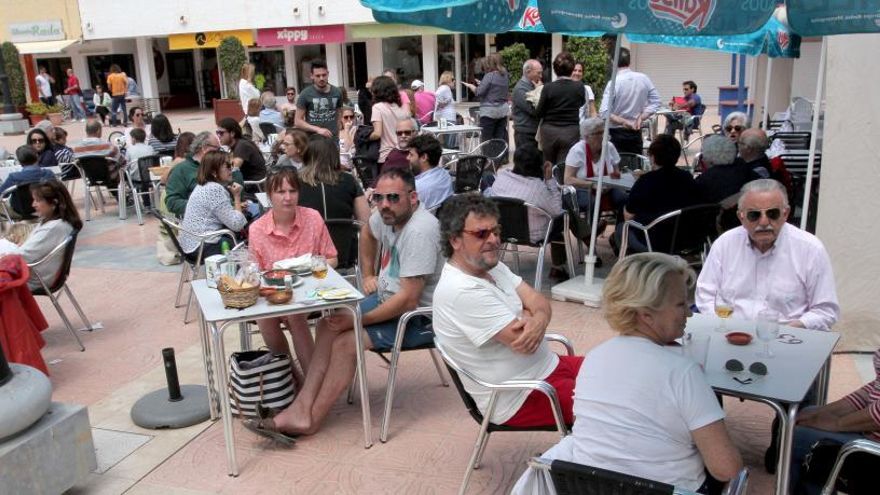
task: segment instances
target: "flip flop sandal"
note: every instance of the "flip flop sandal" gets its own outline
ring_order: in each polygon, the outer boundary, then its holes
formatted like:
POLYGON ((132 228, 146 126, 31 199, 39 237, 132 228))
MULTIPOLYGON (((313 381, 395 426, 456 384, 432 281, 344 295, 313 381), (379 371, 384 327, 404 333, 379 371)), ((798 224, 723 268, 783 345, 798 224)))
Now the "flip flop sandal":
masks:
POLYGON ((273 421, 261 419, 250 419, 243 422, 245 428, 259 435, 274 441, 285 446, 290 446, 294 445, 296 441, 296 437, 284 433, 277 430, 273 421))

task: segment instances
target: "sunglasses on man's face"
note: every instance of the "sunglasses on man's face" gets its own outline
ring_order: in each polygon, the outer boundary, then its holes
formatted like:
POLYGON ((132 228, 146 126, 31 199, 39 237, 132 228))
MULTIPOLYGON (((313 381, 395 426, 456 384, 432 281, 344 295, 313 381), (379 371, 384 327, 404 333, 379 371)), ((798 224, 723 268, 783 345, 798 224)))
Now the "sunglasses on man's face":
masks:
POLYGON ((500 237, 501 231, 501 225, 495 225, 494 227, 490 228, 475 230, 463 230, 463 232, 473 236, 480 240, 484 240, 488 239, 489 235, 493 234, 497 237, 500 237))
POLYGON ((397 136, 412 136, 412 135, 414 131, 410 130, 402 130, 400 131, 396 131, 397 136))
POLYGON ((729 133, 735 130, 737 132, 742 132, 745 128, 744 126, 740 125, 734 125, 732 126, 727 126, 725 127, 725 131, 729 133))
POLYGON ((295 96, 295 93, 291 92, 287 93, 287 96, 295 96))
POLYGON ((745 213, 745 216, 748 221, 753 223, 758 221, 762 215, 766 215, 769 220, 774 221, 778 220, 780 218, 782 213, 780 208, 771 208, 764 210, 750 210, 745 213))
POLYGON ((402 199, 402 195, 398 193, 386 193, 388 194, 376 193, 374 192, 371 197, 371 202, 375 204, 380 204, 386 200, 392 204, 396 204, 402 199))

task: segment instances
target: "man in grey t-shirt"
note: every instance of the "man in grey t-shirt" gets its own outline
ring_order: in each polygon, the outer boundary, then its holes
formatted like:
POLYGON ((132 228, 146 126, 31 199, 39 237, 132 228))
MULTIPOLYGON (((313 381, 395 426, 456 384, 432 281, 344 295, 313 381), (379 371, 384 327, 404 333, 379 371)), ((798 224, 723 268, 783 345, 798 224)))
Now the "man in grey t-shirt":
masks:
MULTIPOLYGON (((408 170, 392 169, 379 176, 371 199, 376 209, 360 235, 360 253, 364 292, 370 295, 360 302, 366 347, 378 350, 389 350, 393 347, 399 316, 420 306, 430 306, 439 275, 445 261, 441 253, 439 222, 420 205, 412 174, 408 170), (374 262, 377 252, 382 255, 377 277, 374 262)), ((338 398, 349 386, 355 370, 356 352, 352 318, 341 314, 322 319, 316 332, 315 348, 302 390, 289 407, 273 418, 248 422, 245 427, 257 433, 277 439, 276 431, 288 434, 311 434, 316 432, 338 398)), ((434 341, 430 321, 426 317, 418 316, 410 320, 403 341, 403 348, 416 347, 434 341)))
POLYGON ((341 126, 340 122, 343 99, 342 91, 338 88, 329 84, 329 74, 326 64, 323 60, 314 60, 311 64, 311 77, 314 84, 306 88, 301 92, 296 104, 295 119, 295 127, 310 133, 316 133, 329 138, 338 139, 338 130, 341 126))

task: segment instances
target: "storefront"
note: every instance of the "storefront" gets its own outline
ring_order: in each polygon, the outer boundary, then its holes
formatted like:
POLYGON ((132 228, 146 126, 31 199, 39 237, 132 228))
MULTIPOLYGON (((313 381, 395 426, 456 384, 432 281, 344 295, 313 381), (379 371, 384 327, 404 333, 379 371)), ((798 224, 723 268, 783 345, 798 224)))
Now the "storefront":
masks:
POLYGON ((35 100, 39 97, 34 81, 40 67, 45 67, 49 75, 53 78, 54 82, 50 84, 54 95, 61 95, 66 85, 66 70, 73 66, 71 58, 65 54, 66 50, 78 41, 66 33, 62 19, 53 19, 35 21, 8 23, 7 28, 9 37, 25 60, 25 76, 30 94, 30 99, 35 100))
MULTIPOLYGON (((312 61, 318 59, 327 60, 327 46, 340 44, 346 41, 345 25, 330 25, 328 26, 290 27, 263 29, 257 30, 257 43, 258 47, 249 51, 250 60, 256 65, 256 73, 263 76, 265 80, 255 81, 255 85, 260 88, 259 82, 263 82, 265 89, 274 91, 276 95, 283 95, 286 87, 293 86, 299 91, 311 83, 310 74, 312 61)), ((333 75, 334 78, 344 79, 338 75, 333 75)))
POLYGON ((203 108, 210 106, 214 98, 220 98, 222 94, 222 77, 218 63, 216 49, 224 38, 232 36, 239 39, 245 47, 253 46, 255 40, 251 30, 236 30, 232 31, 201 32, 170 35, 167 39, 168 52, 163 54, 161 49, 155 58, 156 74, 160 93, 166 94, 162 104, 163 108, 180 108, 196 106, 203 108), (167 72, 167 82, 163 76, 160 72, 167 72))

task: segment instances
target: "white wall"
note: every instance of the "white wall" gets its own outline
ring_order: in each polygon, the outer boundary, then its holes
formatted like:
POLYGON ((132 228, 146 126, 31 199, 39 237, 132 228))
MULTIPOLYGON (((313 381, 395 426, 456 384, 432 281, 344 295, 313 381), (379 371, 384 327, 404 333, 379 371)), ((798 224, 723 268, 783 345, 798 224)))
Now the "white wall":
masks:
POLYGON ((843 317, 834 329, 843 333, 843 342, 837 349, 855 349, 874 351, 880 344, 880 307, 877 303, 880 287, 880 231, 877 226, 880 197, 877 192, 880 175, 880 123, 876 117, 880 104, 880 93, 876 89, 876 81, 880 80, 880 64, 876 64, 880 46, 880 35, 829 36, 827 57, 826 104, 823 157, 817 233, 828 249, 833 265, 843 317))
POLYGON ((800 96, 811 100, 815 100, 816 85, 820 55, 821 41, 803 41, 800 48, 801 56, 793 61, 791 90, 791 98, 800 96))
POLYGON ((362 6, 358 0, 294 0, 286 2, 255 2, 247 0, 226 0, 219 2, 212 0, 152 0, 147 3, 124 1, 110 2, 106 0, 79 0, 79 6, 84 39, 97 39, 146 36, 165 37, 169 34, 244 29, 374 22, 371 10, 362 6), (181 15, 186 21, 180 21, 181 15))

